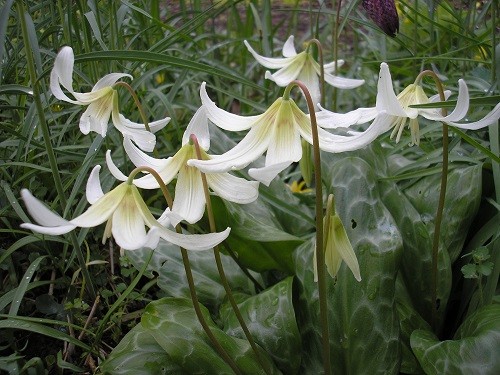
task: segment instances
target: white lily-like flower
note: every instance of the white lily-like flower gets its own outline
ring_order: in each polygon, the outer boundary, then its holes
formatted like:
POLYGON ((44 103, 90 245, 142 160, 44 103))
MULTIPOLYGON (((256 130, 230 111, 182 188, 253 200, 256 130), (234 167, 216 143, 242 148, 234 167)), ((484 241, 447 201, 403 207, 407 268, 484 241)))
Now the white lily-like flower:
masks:
MULTIPOLYGON (((413 108, 409 106, 432 103, 440 101, 439 94, 428 98, 419 82, 411 84, 404 89, 397 97, 394 92, 389 68, 386 63, 382 63, 378 83, 376 106, 371 108, 360 108, 344 114, 339 114, 323 109, 317 113, 318 124, 324 128, 348 127, 355 124, 360 124, 374 120, 370 127, 364 132, 378 132, 382 133, 393 127, 391 138, 395 136, 398 143, 403 130, 408 120, 411 134, 411 144, 419 144, 420 137, 419 132, 418 115, 430 120, 442 122, 461 129, 476 130, 497 122, 500 117, 500 103, 495 106, 493 110, 480 120, 472 122, 458 122, 465 118, 469 109, 469 94, 467 86, 464 80, 459 80, 457 104, 449 115, 444 116, 439 108, 413 108)), ((450 96, 451 91, 445 91, 445 100, 450 96)), ((363 133, 352 132, 358 136, 363 133)))
MULTIPOLYGON (((309 90, 313 99, 315 105, 320 101, 320 77, 321 71, 319 63, 314 60, 310 46, 300 53, 297 53, 294 44, 294 36, 292 35, 287 40, 283 46, 282 53, 284 58, 272 58, 260 56, 245 39, 244 44, 257 61, 261 65, 269 69, 279 69, 274 74, 266 70, 265 78, 274 81, 279 87, 285 87, 293 81, 298 80, 304 83, 309 90)), ((350 89, 358 87, 364 83, 364 80, 344 78, 335 75, 335 62, 331 62, 323 65, 325 82, 336 88, 345 89, 350 89)), ((344 65, 344 60, 337 60, 337 67, 344 65)))
MULTIPOLYGON (((137 167, 146 166, 156 170, 163 182, 167 184, 177 177, 174 202, 172 208, 172 221, 176 223, 175 217, 183 219, 190 223, 194 223, 201 219, 205 210, 206 202, 202 182, 200 170, 195 167, 187 165, 188 160, 197 158, 195 145, 190 140, 191 133, 196 136, 200 146, 202 160, 209 160, 213 157, 206 152, 210 146, 210 142, 208 130, 208 122, 203 105, 197 111, 191 120, 183 136, 182 147, 175 155, 166 159, 155 159, 140 151, 128 138, 124 138, 124 147, 130 159, 137 167)), ((234 176, 226 172, 220 173, 207 173, 206 177, 209 188, 217 195, 226 200, 240 204, 245 204, 255 201, 258 196, 258 182, 248 180, 234 176)), ((150 174, 134 180, 136 186, 147 189, 155 189, 159 187, 157 180, 150 174)), ((116 166, 112 161, 110 151, 107 151, 106 158, 108 167, 116 179, 123 180, 127 178, 116 166)))
POLYGON ((118 93, 113 87, 122 77, 133 78, 127 73, 113 73, 106 75, 97 82, 89 93, 80 93, 73 90, 74 53, 71 47, 65 46, 60 51, 56 57, 50 77, 50 87, 53 95, 58 99, 77 105, 88 106, 80 118, 79 126, 82 133, 87 135, 91 130, 105 137, 110 117, 115 127, 123 134, 133 139, 142 150, 153 151, 156 140, 154 133, 163 128, 170 121, 169 117, 149 123, 149 127, 151 131, 147 131, 145 125, 133 122, 127 119, 119 113, 118 98, 118 93), (74 99, 70 98, 62 90, 61 85, 72 95, 74 99))
POLYGON ((112 236, 120 247, 127 250, 134 250, 144 247, 155 248, 160 238, 189 250, 204 250, 212 248, 228 237, 230 228, 222 232, 196 235, 186 235, 177 233, 166 228, 163 224, 169 223, 163 214, 159 221, 154 218, 140 194, 136 186, 126 181, 104 195, 99 179, 100 166, 96 166, 93 170, 87 184, 86 196, 91 206, 82 214, 71 220, 65 220, 45 206, 42 202, 37 199, 25 188, 21 192, 27 210, 39 225, 28 223, 24 223, 20 226, 42 234, 57 235, 65 234, 78 227, 88 228, 97 226, 107 221, 103 238, 103 243, 112 236), (151 228, 150 232, 146 232, 145 226, 151 228))
MULTIPOLYGON (((244 168, 266 152, 265 166, 261 168, 250 168, 249 173, 251 177, 267 185, 283 170, 292 163, 301 160, 302 154, 301 137, 312 145, 312 133, 310 117, 303 112, 292 99, 283 97, 276 100, 263 114, 255 116, 239 116, 225 111, 217 107, 213 101, 209 98, 205 88, 206 84, 202 83, 200 91, 201 99, 209 120, 224 130, 233 131, 250 130, 236 146, 222 155, 212 156, 211 160, 189 160, 188 165, 195 166, 206 173, 215 173, 244 168)), ((320 149, 329 152, 337 152, 350 151, 363 147, 374 139, 370 134, 363 136, 338 136, 319 128, 318 132, 320 149)))

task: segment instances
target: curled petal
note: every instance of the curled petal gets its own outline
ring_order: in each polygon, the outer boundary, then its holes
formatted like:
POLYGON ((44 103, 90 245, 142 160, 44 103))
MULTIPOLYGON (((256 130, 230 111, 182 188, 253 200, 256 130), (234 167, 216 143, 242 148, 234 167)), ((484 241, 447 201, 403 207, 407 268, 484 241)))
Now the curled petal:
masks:
POLYGON ((330 84, 331 86, 342 89, 352 89, 360 86, 364 84, 366 82, 362 79, 353 79, 336 76, 333 75, 325 72, 325 73, 324 77, 326 82, 330 84))
POLYGON ((447 124, 454 126, 458 128, 469 130, 477 130, 493 124, 497 122, 500 118, 500 103, 495 106, 493 110, 480 120, 474 122, 468 123, 459 123, 455 122, 447 121, 447 124))
POLYGON ((206 91, 206 84, 204 81, 200 88, 200 94, 201 100, 209 120, 222 129, 230 131, 240 131, 249 129, 261 116, 239 116, 225 111, 217 107, 213 101, 209 97, 206 91))
POLYGON ((21 189, 21 195, 25 203, 27 210, 36 222, 46 227, 72 226, 74 230, 75 226, 52 211, 43 203, 32 195, 30 191, 26 189, 21 189))
MULTIPOLYGON (((335 73, 335 61, 325 64, 324 65, 324 72, 327 73, 331 73, 331 74, 335 73)), ((338 60, 337 61, 337 68, 339 68, 344 65, 345 61, 341 59, 340 59, 338 60)))
POLYGON ((169 159, 157 159, 149 156, 142 151, 134 145, 130 138, 124 136, 123 145, 127 155, 132 162, 136 167, 145 166, 155 169, 157 171, 166 168, 169 159))
POLYGON ((91 204, 93 204, 104 195, 99 178, 99 173, 102 166, 98 165, 93 168, 91 173, 87 182, 86 189, 86 195, 87 201, 91 204))
POLYGON ((111 156, 111 150, 107 150, 106 155, 106 162, 109 170, 112 175, 118 180, 122 181, 126 181, 128 177, 124 175, 115 164, 112 159, 111 156))
POLYGON ((112 117, 114 126, 125 136, 129 138, 135 142, 139 148, 145 151, 149 152, 153 151, 156 143, 156 137, 153 133, 146 130, 144 125, 142 124, 142 129, 135 125, 141 125, 141 124, 137 124, 127 119, 122 115, 117 112, 116 106, 113 110, 112 117))
POLYGON ((264 78, 274 81, 277 85, 282 87, 286 86, 298 77, 302 70, 306 61, 308 54, 304 51, 292 59, 294 60, 274 73, 272 74, 267 71, 264 78))
POLYGON ((255 201, 258 197, 259 192, 258 189, 259 183, 256 181, 251 181, 231 175, 228 173, 214 173, 212 174, 207 174, 206 176, 209 187, 219 196, 225 200, 240 204, 246 204, 255 201))
POLYGON ((275 177, 281 172, 287 168, 291 165, 293 161, 285 161, 280 163, 268 165, 264 167, 260 168, 250 168, 248 172, 251 177, 256 180, 267 186, 268 186, 275 177))
POLYGON ((111 73, 104 76, 100 79, 97 82, 92 89, 92 93, 93 92, 100 90, 100 89, 113 86, 116 82, 122 78, 126 77, 131 79, 133 78, 130 74, 122 73, 111 73))
MULTIPOLYGON (((248 50, 253 56, 259 64, 269 69, 279 69, 284 67, 291 63, 296 56, 292 56, 283 58, 270 58, 259 55, 250 45, 245 39, 244 43, 248 50)), ((288 46, 287 49, 288 52, 288 46)))
POLYGON ((297 55, 296 48, 295 50, 294 43, 294 37, 292 34, 283 45, 282 53, 285 58, 288 57, 293 57, 297 55))
POLYGON ((467 86, 464 80, 460 79, 459 81, 459 90, 458 94, 457 103, 453 111, 448 115, 444 117, 441 115, 440 111, 435 110, 431 111, 423 110, 421 112, 422 116, 432 120, 447 122, 450 121, 458 121, 464 118, 468 112, 469 106, 469 94, 467 86))
POLYGON ((71 224, 52 227, 49 227, 37 225, 29 223, 24 223, 20 225, 23 229, 28 229, 41 234, 54 235, 58 235, 65 234, 76 228, 76 226, 71 224))
POLYGON ((356 124, 360 124, 368 122, 374 119, 377 115, 377 111, 375 107, 369 108, 359 108, 355 110, 348 112, 344 114, 336 113, 325 109, 320 106, 320 111, 316 113, 316 118, 318 125, 322 127, 327 129, 346 128, 356 124))
POLYGON ((395 116, 406 117, 408 116, 401 106, 393 90, 392 81, 388 65, 386 63, 382 63, 380 69, 376 102, 376 109, 380 112, 385 110, 388 113, 395 116))
POLYGON ((182 141, 182 145, 189 143, 191 135, 194 134, 201 148, 206 151, 210 148, 210 137, 208 127, 208 121, 207 114, 205 109, 202 105, 195 113, 189 123, 183 135, 182 141))
POLYGON ((186 235, 177 233, 172 231, 165 228, 159 228, 159 233, 160 237, 167 241, 176 245, 192 251, 199 251, 206 250, 210 249, 219 244, 227 238, 230 232, 230 228, 226 228, 223 232, 210 233, 206 234, 198 234, 186 235))

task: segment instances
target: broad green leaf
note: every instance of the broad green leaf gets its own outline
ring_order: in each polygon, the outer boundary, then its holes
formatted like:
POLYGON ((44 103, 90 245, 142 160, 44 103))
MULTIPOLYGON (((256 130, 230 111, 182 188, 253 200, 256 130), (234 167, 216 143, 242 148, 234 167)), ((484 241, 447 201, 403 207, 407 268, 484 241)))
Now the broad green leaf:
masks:
MULTIPOLYGON (((217 353, 197 318, 191 300, 182 298, 163 298, 149 304, 146 308, 141 320, 143 327, 155 338, 157 342, 180 368, 186 373, 193 374, 197 373, 210 374, 233 374, 232 370, 217 353)), ((258 374, 265 373, 260 368, 255 355, 247 341, 228 335, 219 329, 217 325, 213 322, 207 309, 201 305, 202 313, 217 340, 235 362, 243 374, 258 374)), ((260 355, 268 364, 274 374, 280 373, 274 366, 265 352, 261 350, 260 355)))
POLYGON ((500 357, 497 352, 500 345, 500 304, 491 304, 480 309, 468 317, 457 331, 453 340, 439 341, 432 332, 424 330, 416 330, 411 336, 411 346, 422 367, 427 374, 454 374, 471 374, 492 375, 500 373, 500 357))
MULTIPOLYGON (((301 340, 296 321, 292 299, 292 277, 289 277, 256 295, 248 297, 240 295, 238 306, 245 322, 256 343, 266 350, 275 362, 278 368, 286 374, 297 374, 301 360, 301 340)), ((220 313, 224 331, 230 335, 245 338, 243 331, 228 301, 222 307, 220 313)))
MULTIPOLYGON (((400 333, 395 300, 395 281, 399 266, 402 247, 401 238, 390 214, 381 201, 375 175, 369 164, 356 157, 344 157, 331 164, 325 178, 327 189, 334 192, 337 211, 344 224, 359 263, 362 281, 358 283, 346 265, 342 264, 336 280, 327 276, 331 357, 334 374, 371 374, 376 373, 395 374, 399 372, 401 353, 399 338, 400 333)), ((297 247, 294 258, 296 266, 298 283, 300 287, 300 307, 297 313, 303 342, 307 344, 304 349, 301 373, 308 374, 322 373, 321 350, 321 333, 317 284, 313 282, 313 262, 314 240, 297 247)))
MULTIPOLYGON (((158 273, 158 286, 169 296, 190 298, 189 288, 185 274, 185 270, 179 247, 162 240, 154 251, 152 259, 148 266, 148 272, 158 273)), ((216 310, 224 298, 226 293, 220 279, 215 260, 213 250, 188 252, 190 264, 197 290, 198 297, 201 303, 216 310)), ((225 273, 232 290, 250 294, 254 294, 254 286, 251 280, 246 276, 233 259, 221 253, 221 258, 225 273)), ((125 252, 137 269, 146 261, 148 251, 136 250, 125 252)), ((255 274, 256 279, 261 280, 259 276, 255 274)))
POLYGON ((126 334, 101 365, 101 369, 104 374, 123 375, 136 375, 163 374, 168 375, 185 374, 182 370, 171 358, 156 341, 152 334, 145 328, 141 324, 137 324, 131 331, 126 334))
POLYGON ((277 269, 291 273, 293 269, 291 255, 293 251, 303 240, 284 231, 282 226, 268 204, 259 199, 251 204, 239 205, 216 198, 213 202, 214 215, 217 219, 217 225, 219 229, 231 226, 231 233, 228 240, 228 244, 234 252, 238 253, 239 259, 246 267, 259 271, 277 269), (237 245, 247 240, 247 245, 242 247, 237 245))

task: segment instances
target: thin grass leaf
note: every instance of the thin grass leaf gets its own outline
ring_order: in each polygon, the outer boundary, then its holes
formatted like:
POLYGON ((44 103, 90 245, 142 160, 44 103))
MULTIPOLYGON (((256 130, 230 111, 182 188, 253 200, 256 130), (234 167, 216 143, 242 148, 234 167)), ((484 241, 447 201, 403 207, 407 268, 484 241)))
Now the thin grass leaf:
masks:
MULTIPOLYGON (((30 281, 37 269, 42 260, 46 258, 46 256, 40 256, 32 262, 26 271, 22 279, 17 288, 14 296, 13 301, 9 310, 9 315, 13 316, 17 315, 21 302, 28 287, 30 281)), ((0 328, 2 323, 0 322, 0 328)))

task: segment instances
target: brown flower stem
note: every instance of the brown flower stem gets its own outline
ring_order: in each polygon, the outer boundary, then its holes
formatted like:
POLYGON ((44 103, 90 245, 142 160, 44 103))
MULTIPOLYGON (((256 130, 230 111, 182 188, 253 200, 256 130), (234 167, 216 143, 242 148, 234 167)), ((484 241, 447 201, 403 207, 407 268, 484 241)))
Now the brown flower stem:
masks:
MULTIPOLYGON (((250 345, 256 356, 257 360, 267 375, 272 373, 263 359, 253 338, 245 322, 233 295, 226 276, 221 259, 220 252, 218 246, 213 246, 214 254, 218 271, 227 296, 233 310, 244 333, 250 345)), ((211 232, 216 232, 216 226, 211 203, 208 185, 205 173, 200 171, 203 187, 207 210, 207 214, 211 232)), ((190 139, 193 143, 196 151, 197 158, 202 161, 202 157, 199 144, 197 138, 194 134, 190 134, 190 139)))
POLYGON ((315 115, 315 107, 310 94, 307 88, 302 82, 295 80, 286 87, 284 97, 288 96, 291 89, 295 86, 300 87, 306 99, 310 116, 313 144, 313 154, 314 158, 316 199, 316 215, 315 219, 316 227, 316 263, 318 279, 318 289, 320 309, 320 319, 322 331, 322 342, 323 362, 325 375, 329 375, 332 373, 330 359, 329 331, 328 320, 328 307, 326 293, 325 260, 323 248, 324 248, 323 221, 323 211, 321 167, 321 159, 319 145, 318 127, 315 115))
POLYGON ((126 88, 127 90, 131 95, 137 107, 146 130, 150 132, 152 132, 151 131, 148 120, 145 114, 145 112, 142 106, 134 89, 127 83, 122 81, 115 82, 115 86, 120 86, 126 88))
MULTIPOLYGON (((188 254, 187 250, 181 247, 180 247, 182 258, 191 298, 196 316, 204 331, 212 343, 215 349, 222 358, 231 368, 237 375, 242 374, 237 365, 222 346, 217 339, 208 325, 202 313, 196 291, 188 254)), ((165 184, 157 172, 153 169, 149 167, 137 167, 129 174, 128 182, 132 183, 133 179, 137 173, 144 171, 150 172, 155 178, 160 186, 161 189, 168 206, 173 207, 173 200, 165 184)), ((179 223, 176 227, 177 233, 182 234, 182 229, 179 223)))
MULTIPOLYGON (((448 167, 449 162, 448 159, 449 148, 448 135, 448 125, 444 122, 442 125, 442 145, 443 149, 442 154, 442 167, 440 193, 439 197, 438 206, 435 219, 435 225, 433 237, 432 256, 431 287, 431 325, 435 331, 438 329, 438 305, 437 294, 438 272, 438 255, 440 235, 444 208, 447 185, 448 167)), ((444 89, 440 80, 436 74, 433 71, 427 70, 420 73, 417 77, 415 83, 419 83, 422 78, 426 76, 430 76, 434 79, 441 101, 445 101, 444 89)), ((442 108, 442 115, 446 117, 446 109, 442 108)))

